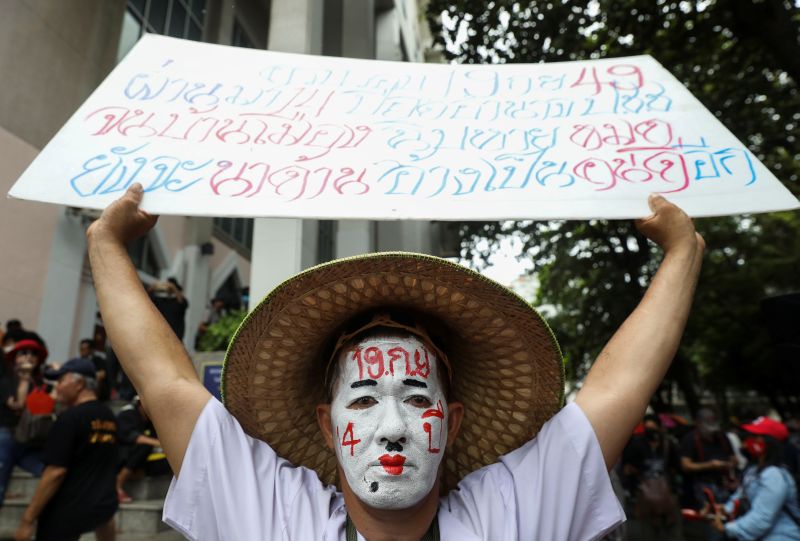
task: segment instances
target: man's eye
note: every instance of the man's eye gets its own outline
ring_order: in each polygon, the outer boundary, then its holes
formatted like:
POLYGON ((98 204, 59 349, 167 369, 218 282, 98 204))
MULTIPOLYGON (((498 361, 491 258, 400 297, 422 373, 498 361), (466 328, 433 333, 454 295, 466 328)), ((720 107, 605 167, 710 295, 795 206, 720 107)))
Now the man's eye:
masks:
POLYGON ((378 402, 373 398, 368 396, 364 396, 356 399, 350 403, 347 407, 350 409, 362 409, 370 407, 378 402))
POLYGON ((432 403, 427 397, 419 395, 415 395, 407 399, 405 402, 415 407, 422 408, 430 408, 432 405, 432 403))

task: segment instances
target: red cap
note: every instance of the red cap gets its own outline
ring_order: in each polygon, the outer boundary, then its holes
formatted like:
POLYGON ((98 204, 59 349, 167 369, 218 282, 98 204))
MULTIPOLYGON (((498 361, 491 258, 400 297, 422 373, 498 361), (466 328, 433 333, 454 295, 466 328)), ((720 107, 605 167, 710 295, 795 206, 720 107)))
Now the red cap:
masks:
POLYGON ((749 424, 742 425, 742 429, 752 434, 772 437, 780 441, 783 441, 787 439, 789 434, 786 425, 768 417, 761 416, 749 424))

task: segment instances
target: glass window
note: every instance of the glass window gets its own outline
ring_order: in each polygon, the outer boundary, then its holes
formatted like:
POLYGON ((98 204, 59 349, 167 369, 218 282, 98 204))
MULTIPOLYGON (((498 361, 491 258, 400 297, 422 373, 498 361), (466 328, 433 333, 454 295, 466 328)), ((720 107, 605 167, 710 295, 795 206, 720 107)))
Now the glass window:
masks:
POLYGON ((141 16, 144 16, 147 0, 130 0, 129 3, 130 6, 136 9, 141 16))
POLYGON ((252 218, 222 218, 218 217, 214 219, 214 232, 215 236, 244 255, 249 258, 251 253, 254 222, 252 218))
POLYGON ((317 259, 321 263, 334 259, 335 251, 336 222, 331 220, 318 220, 318 227, 317 259))
POLYGON ((255 48, 254 43, 250 40, 241 24, 235 18, 234 23, 232 37, 232 45, 234 46, 248 48, 255 48))
POLYGON ((150 0, 149 4, 149 9, 147 13, 146 19, 153 33, 163 34, 165 30, 168 10, 169 6, 168 0, 150 0))
POLYGON ((182 3, 173 1, 172 8, 169 19, 169 30, 168 35, 181 38, 185 37, 186 20, 187 14, 186 9, 182 3))
POLYGON ((206 2, 206 0, 191 0, 191 12, 192 16, 198 20, 201 26, 204 22, 206 2))
POLYGON ((193 20, 195 19, 190 19, 188 25, 189 23, 188 35, 188 39, 196 41, 202 41, 202 28, 193 20))
POLYGON ((123 27, 123 37, 125 41, 121 38, 118 58, 121 59, 132 47, 131 41, 135 42, 143 32, 148 32, 168 35, 181 38, 186 38, 201 41, 205 22, 206 0, 128 0, 123 27), (135 38, 130 38, 138 27, 135 38))

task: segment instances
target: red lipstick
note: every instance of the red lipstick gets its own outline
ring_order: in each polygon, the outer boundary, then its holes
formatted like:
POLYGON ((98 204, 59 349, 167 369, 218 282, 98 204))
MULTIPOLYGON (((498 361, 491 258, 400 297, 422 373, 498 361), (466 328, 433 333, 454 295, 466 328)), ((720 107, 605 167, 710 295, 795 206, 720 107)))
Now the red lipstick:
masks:
POLYGON ((403 470, 403 465, 406 459, 403 455, 390 455, 386 454, 379 457, 379 462, 387 473, 391 475, 401 475, 403 470))

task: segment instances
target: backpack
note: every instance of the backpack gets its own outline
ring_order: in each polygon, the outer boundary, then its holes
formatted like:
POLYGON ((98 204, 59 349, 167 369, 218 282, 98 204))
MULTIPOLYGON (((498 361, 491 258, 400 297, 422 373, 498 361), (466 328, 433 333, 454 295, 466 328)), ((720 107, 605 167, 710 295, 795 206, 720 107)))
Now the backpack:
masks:
POLYGON ((34 388, 28 395, 25 406, 15 430, 15 440, 19 443, 35 447, 40 447, 44 445, 50 430, 55 420, 55 402, 43 385, 34 388))

